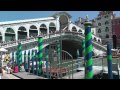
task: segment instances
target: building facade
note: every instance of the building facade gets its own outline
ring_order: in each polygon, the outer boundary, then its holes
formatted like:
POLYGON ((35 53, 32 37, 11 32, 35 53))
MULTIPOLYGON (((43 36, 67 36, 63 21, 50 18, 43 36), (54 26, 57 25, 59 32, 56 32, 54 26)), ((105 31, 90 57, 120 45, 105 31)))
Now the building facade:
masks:
POLYGON ((86 19, 79 17, 78 20, 75 21, 75 24, 80 27, 84 29, 84 23, 86 20, 86 19))
MULTIPOLYGON (((75 24, 79 27, 83 28, 84 30, 85 26, 84 28, 84 24, 86 20, 86 19, 79 17, 78 20, 75 21, 75 24)), ((92 34, 96 35, 96 27, 94 22, 96 21, 92 20, 91 19, 92 25, 91 30, 92 34)))
POLYGON ((70 23, 70 19, 71 17, 68 13, 64 12, 59 12, 61 13, 56 13, 50 17, 42 18, 32 19, 20 20, 12 21, 0 22, 0 40, 1 42, 16 41, 22 39, 27 39, 27 38, 36 36, 40 35, 53 33, 60 30, 71 30, 72 27, 73 29, 77 31, 76 27, 74 24, 73 27, 71 25, 71 28, 69 28, 70 23))
POLYGON ((95 19, 94 22, 93 22, 96 27, 96 35, 102 39, 102 44, 106 45, 108 41, 112 44, 113 43, 112 36, 112 20, 115 16, 116 15, 112 12, 114 11, 100 11, 98 15, 95 19))
POLYGON ((120 17, 115 17, 114 19, 113 17, 112 24, 112 32, 114 36, 115 34, 115 36, 117 40, 116 41, 117 47, 119 47, 120 49, 120 17))
MULTIPOLYGON (((63 31, 79 32, 80 33, 84 34, 85 30, 82 28, 78 26, 71 22, 71 15, 67 14, 69 13, 63 12, 58 12, 60 13, 56 13, 50 17, 42 18, 32 19, 20 20, 12 21, 0 22, 0 43, 8 42, 12 41, 16 41, 29 38, 31 37, 35 37, 41 35, 47 34, 48 35, 52 33, 63 31)), ((101 44, 101 38, 98 37, 94 35, 92 35, 92 39, 94 39, 97 41, 95 42, 100 42, 101 44)))

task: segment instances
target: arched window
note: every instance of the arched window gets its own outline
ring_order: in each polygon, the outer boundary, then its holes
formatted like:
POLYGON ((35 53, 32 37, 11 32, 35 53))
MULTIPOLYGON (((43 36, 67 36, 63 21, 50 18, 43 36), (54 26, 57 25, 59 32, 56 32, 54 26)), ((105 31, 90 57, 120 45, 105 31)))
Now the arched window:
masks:
POLYGON ((56 31, 56 27, 54 23, 50 23, 49 26, 49 33, 54 33, 56 31))
POLYGON ((100 16, 98 19, 97 17, 97 20, 101 20, 100 16))
POLYGON ((45 28, 46 30, 46 25, 45 24, 41 24, 40 28, 45 28))
POLYGON ((35 25, 31 25, 33 26, 30 26, 29 34, 30 38, 31 36, 34 37, 38 35, 38 31, 36 26, 35 25))
POLYGON ((50 27, 55 27, 55 24, 54 23, 50 23, 49 26, 50 27))
POLYGON ((101 29, 98 29, 98 33, 101 33, 101 29))
POLYGON ((97 40, 94 36, 94 41, 98 41, 97 40))
POLYGON ((99 38, 98 41, 99 42, 100 42, 99 38))
POLYGON ((18 30, 22 31, 22 32, 26 31, 26 28, 22 26, 21 27, 20 26, 18 30))
POLYGON ((106 38, 109 38, 109 36, 110 35, 106 34, 106 38))
POLYGON ((47 34, 47 28, 45 24, 41 24, 40 27, 40 33, 43 34, 47 34))
POLYGON ((18 40, 21 39, 26 39, 27 37, 27 31, 25 27, 23 26, 22 26, 18 28, 18 40))
POLYGON ((107 21, 105 21, 105 25, 109 24, 109 22, 107 21))
POLYGON ((34 25, 30 26, 30 29, 36 29, 38 28, 34 25))
POLYGON ((107 26, 105 29, 105 32, 109 32, 109 28, 107 26))
POLYGON ((82 32, 82 29, 81 31, 80 28, 78 32, 82 32))
POLYGON ((101 37, 103 36, 99 35, 100 38, 103 38, 101 37))
POLYGON ((6 32, 4 33, 8 33, 15 34, 14 30, 11 28, 7 28, 6 32))
POLYGON ((11 41, 15 40, 15 31, 11 28, 7 28, 5 34, 5 41, 11 41))
POLYGON ((76 27, 72 27, 72 31, 74 32, 78 32, 77 31, 76 27))
POLYGON ((101 26, 101 23, 98 23, 98 26, 101 26))
POLYGON ((108 15, 107 15, 105 16, 104 17, 104 18, 108 18, 108 15))

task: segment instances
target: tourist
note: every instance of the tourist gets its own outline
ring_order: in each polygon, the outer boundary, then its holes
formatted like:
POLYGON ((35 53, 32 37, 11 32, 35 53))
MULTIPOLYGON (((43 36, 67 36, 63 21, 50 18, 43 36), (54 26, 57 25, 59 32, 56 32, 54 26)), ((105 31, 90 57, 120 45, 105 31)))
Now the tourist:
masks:
POLYGON ((21 64, 20 67, 20 71, 23 72, 25 71, 23 64, 21 64))
POLYGON ((16 63, 13 71, 14 73, 18 73, 18 65, 16 63))
POLYGON ((6 67, 7 74, 10 74, 12 71, 10 63, 8 63, 6 67))
POLYGON ((3 76, 2 64, 2 60, 0 60, 0 80, 2 75, 3 76))

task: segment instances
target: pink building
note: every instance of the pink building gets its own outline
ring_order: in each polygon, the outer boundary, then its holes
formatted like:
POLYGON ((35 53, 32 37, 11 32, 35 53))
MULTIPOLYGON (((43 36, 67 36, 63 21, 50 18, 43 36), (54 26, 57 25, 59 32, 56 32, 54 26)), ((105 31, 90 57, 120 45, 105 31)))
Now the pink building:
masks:
POLYGON ((117 43, 117 47, 120 47, 120 17, 115 17, 114 19, 113 17, 112 24, 112 33, 114 37, 115 35, 117 43))

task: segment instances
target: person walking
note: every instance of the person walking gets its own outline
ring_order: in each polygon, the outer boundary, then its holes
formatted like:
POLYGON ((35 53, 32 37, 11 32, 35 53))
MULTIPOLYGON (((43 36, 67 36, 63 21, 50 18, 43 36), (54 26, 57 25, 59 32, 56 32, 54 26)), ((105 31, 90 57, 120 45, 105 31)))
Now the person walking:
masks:
POLYGON ((2 60, 0 60, 0 80, 3 75, 2 64, 2 60))

